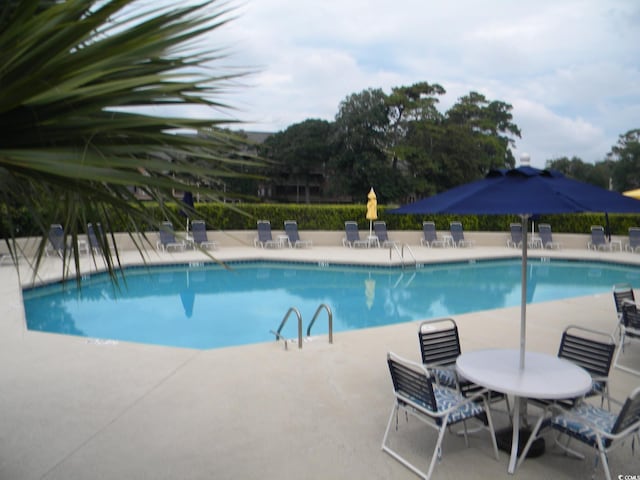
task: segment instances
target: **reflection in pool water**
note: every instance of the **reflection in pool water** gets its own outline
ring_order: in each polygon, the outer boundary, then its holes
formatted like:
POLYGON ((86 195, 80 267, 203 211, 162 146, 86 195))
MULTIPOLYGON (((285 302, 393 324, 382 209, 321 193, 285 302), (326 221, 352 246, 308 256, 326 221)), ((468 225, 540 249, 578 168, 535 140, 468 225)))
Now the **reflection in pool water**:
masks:
MULTIPOLYGON (((275 330, 289 308, 295 305, 303 316, 305 330, 318 306, 323 303, 332 308, 335 332, 520 305, 521 260, 514 259, 425 265, 421 268, 350 267, 322 264, 255 262, 230 262, 232 270, 226 270, 216 264, 184 265, 126 269, 127 285, 120 291, 115 290, 106 274, 98 274, 83 280, 80 292, 73 286, 52 285, 23 290, 28 329, 98 338, 203 349, 246 344, 274 340, 270 330, 275 330)), ((602 263, 530 259, 528 267, 528 302, 533 303, 611 291, 612 284, 624 282, 639 286, 640 270, 636 267, 602 263)), ((313 328, 312 335, 327 333, 326 316, 321 314, 313 328)), ((297 322, 292 317, 282 334, 289 339, 297 336, 297 322)))

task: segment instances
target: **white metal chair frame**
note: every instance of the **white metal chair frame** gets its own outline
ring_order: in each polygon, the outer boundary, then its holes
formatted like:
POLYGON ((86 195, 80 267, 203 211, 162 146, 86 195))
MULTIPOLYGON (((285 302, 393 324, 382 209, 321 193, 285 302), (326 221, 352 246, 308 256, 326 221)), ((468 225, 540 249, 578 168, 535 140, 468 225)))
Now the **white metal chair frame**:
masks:
MULTIPOLYGON (((614 403, 621 406, 619 413, 616 415, 602 408, 596 407, 586 403, 581 403, 570 409, 561 408, 556 404, 551 407, 554 412, 551 418, 544 422, 538 422, 531 435, 520 457, 518 468, 524 460, 534 440, 539 437, 540 426, 555 428, 559 433, 554 443, 568 453, 579 459, 584 459, 586 456, 568 447, 571 439, 575 439, 594 448, 598 454, 607 480, 611 480, 609 465, 607 455, 611 450, 623 444, 625 440, 631 437, 640 442, 640 386, 632 391, 624 404, 613 399, 614 403), (588 420, 591 416, 595 419, 607 419, 608 428, 603 428, 602 423, 588 420), (560 438, 564 433, 568 438, 566 446, 559 442, 560 438)), ((597 461, 594 465, 594 470, 597 466, 597 461)))
POLYGON ((487 423, 486 429, 490 432, 495 458, 499 460, 497 445, 491 414, 485 396, 486 390, 482 390, 469 397, 464 397, 457 391, 434 385, 429 372, 423 365, 404 359, 390 352, 387 356, 387 360, 394 385, 394 401, 382 442, 382 450, 424 479, 428 480, 431 476, 434 469, 436 460, 441 458, 441 448, 445 432, 454 423, 463 422, 465 435, 465 443, 468 448, 468 439, 466 425, 466 420, 476 417, 480 413, 486 415, 487 423), (428 469, 426 473, 411 463, 390 447, 387 442, 394 415, 396 419, 396 430, 400 409, 438 431, 438 436, 428 469), (455 398, 454 404, 445 408, 438 406, 433 389, 450 392, 450 398, 455 398))

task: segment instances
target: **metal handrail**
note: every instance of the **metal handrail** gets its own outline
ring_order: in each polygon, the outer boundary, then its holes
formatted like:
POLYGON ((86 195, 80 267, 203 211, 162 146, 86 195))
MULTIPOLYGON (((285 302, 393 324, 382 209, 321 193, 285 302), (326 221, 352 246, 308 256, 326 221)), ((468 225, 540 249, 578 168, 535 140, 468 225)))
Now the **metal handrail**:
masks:
POLYGON ((402 246, 402 248, 401 255, 404 260, 404 248, 406 247, 409 253, 413 259, 417 267, 418 262, 412 250, 408 244, 406 243, 405 242, 402 246))
MULTIPOLYGON (((298 319, 298 348, 301 349, 302 347, 302 317, 299 311, 296 307, 290 307, 283 319, 281 323, 276 332, 271 332, 276 335, 276 342, 281 338, 285 338, 280 334, 287 321, 291 313, 295 313, 298 319)), ((286 338, 285 340, 285 350, 286 348, 286 338)))
POLYGON ((329 306, 325 304, 320 304, 317 309, 308 327, 307 332, 307 337, 310 336, 311 329, 315 321, 322 309, 326 310, 328 315, 329 344, 333 344, 333 329, 332 312, 329 306))
POLYGON ((417 267, 418 263, 417 259, 414 254, 412 250, 408 244, 405 242, 400 250, 397 245, 393 244, 389 249, 389 259, 391 262, 393 249, 397 252, 401 261, 401 265, 403 268, 405 264, 404 259, 404 252, 405 246, 413 259, 414 263, 417 267))

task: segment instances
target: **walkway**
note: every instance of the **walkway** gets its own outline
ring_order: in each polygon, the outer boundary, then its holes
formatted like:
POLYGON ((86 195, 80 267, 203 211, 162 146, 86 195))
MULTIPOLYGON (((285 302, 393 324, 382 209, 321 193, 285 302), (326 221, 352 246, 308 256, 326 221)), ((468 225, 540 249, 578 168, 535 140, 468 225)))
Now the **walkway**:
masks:
MULTIPOLYGON (((412 473, 379 449, 392 401, 390 380, 384 357, 388 350, 418 360, 417 328, 419 321, 386 327, 335 334, 332 346, 323 337, 286 351, 277 343, 204 351, 101 341, 26 331, 17 275, 11 266, 0 266, 0 298, 2 306, 0 333, 0 479, 218 479, 416 479, 412 473)), ((617 323, 610 292, 599 295, 528 306, 527 348, 555 355, 561 330, 570 322, 612 331, 617 323)), ((463 439, 447 436, 442 463, 437 465, 433 478, 507 478, 507 454, 502 451, 499 463, 492 457, 486 433, 471 438, 471 448, 465 449, 463 439)), ((464 351, 498 346, 518 348, 520 308, 510 308, 457 316, 464 351)), ((302 250, 265 250, 235 247, 216 251, 217 258, 277 258, 353 262, 389 262, 389 251, 320 247, 302 250)), ((526 461, 516 475, 520 479, 588 479, 594 462, 568 459, 553 449, 542 457, 526 461)), ((414 248, 420 262, 519 255, 517 251, 504 248, 437 249, 414 248)), ((612 475, 640 475, 640 456, 628 446, 611 454, 612 475)), ((640 263, 640 254, 564 251, 545 254, 640 263)), ((623 399, 640 381, 637 377, 613 369, 611 377, 612 395, 623 399)), ((434 442, 432 430, 415 429, 415 440, 409 445, 418 459, 434 442)), ((201 253, 150 254, 150 262, 180 261, 203 258, 201 253)), ((43 280, 58 273, 60 260, 47 258, 42 270, 43 280)), ((138 262, 137 253, 124 252, 125 262, 138 262)), ((274 312, 274 324, 280 320, 283 312, 274 312)), ((496 421, 503 426, 507 419, 496 415, 496 421)))

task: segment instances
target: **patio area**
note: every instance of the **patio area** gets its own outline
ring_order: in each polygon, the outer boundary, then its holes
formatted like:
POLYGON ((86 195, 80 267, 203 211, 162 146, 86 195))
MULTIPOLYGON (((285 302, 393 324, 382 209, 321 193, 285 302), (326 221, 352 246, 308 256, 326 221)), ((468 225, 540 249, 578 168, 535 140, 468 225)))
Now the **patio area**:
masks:
MULTIPOLYGON (((287 351, 277 342, 204 351, 163 347, 32 332, 26 330, 18 276, 11 265, 0 266, 0 297, 3 305, 0 326, 0 412, 0 479, 26 479, 278 479, 416 479, 415 475, 380 449, 393 398, 391 382, 385 360, 388 350, 418 362, 420 355, 416 333, 422 318, 405 324, 335 334, 331 345, 325 336, 314 337, 299 350, 292 344, 287 351)), ((568 458, 547 439, 547 451, 543 456, 526 460, 513 477, 507 473, 508 454, 501 451, 497 462, 485 431, 472 435, 467 449, 462 437, 445 436, 442 461, 436 465, 433 479, 489 478, 554 479, 590 478, 596 456, 590 451, 585 461, 568 458)), ((611 291, 598 295, 530 305, 527 311, 527 350, 556 354, 562 330, 573 323, 611 332, 618 325, 611 291)), ((494 347, 519 348, 520 306, 457 316, 463 351, 494 347)), ((320 246, 307 249, 258 249, 251 247, 225 247, 213 253, 218 259, 276 259, 388 264, 390 249, 352 249, 320 246)), ((414 461, 424 466, 436 440, 434 431, 410 419, 409 426, 400 418, 401 448, 414 461)), ((465 249, 431 249, 415 247, 418 262, 519 256, 519 251, 503 247, 477 247, 465 249)), ((530 256, 597 259, 640 264, 640 255, 624 252, 593 252, 582 248, 531 252, 530 256)), ((628 444, 609 455, 612 476, 640 474, 640 455, 628 444)), ((611 368, 610 383, 612 397, 622 400, 640 383, 640 377, 611 368)), ((201 252, 149 253, 148 262, 181 262, 206 259, 201 252)), ((42 281, 59 275, 61 260, 46 258, 40 272, 42 281)), ((138 252, 123 251, 124 263, 140 263, 138 252)), ((508 418, 498 412, 493 415, 498 427, 508 425, 508 418)), ((273 312, 275 328, 285 312, 273 312)), ((29 280, 26 266, 22 265, 22 280, 29 280)), ((91 262, 85 257, 83 268, 91 272, 91 262)), ((596 478, 602 478, 601 465, 596 466, 596 478)))

